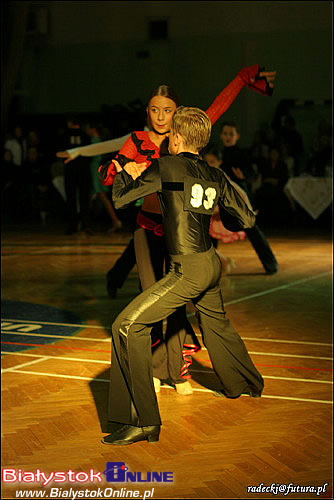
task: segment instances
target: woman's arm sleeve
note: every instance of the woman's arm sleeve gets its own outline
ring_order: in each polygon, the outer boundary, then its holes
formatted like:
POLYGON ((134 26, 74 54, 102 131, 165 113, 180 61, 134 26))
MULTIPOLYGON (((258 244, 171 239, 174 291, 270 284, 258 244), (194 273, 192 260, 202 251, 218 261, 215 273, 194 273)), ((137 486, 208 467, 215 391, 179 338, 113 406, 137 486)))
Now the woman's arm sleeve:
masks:
POLYGON ((126 142, 131 136, 131 134, 127 134, 127 135, 117 138, 111 140, 103 141, 98 143, 76 148, 68 149, 67 151, 70 155, 72 160, 79 156, 85 156, 90 157, 113 152, 118 151, 123 147, 126 142))
POLYGON ((224 114, 234 101, 242 89, 245 85, 245 84, 241 77, 239 75, 225 88, 223 90, 216 98, 207 110, 206 112, 211 120, 213 126, 219 118, 224 114))
POLYGON ((261 70, 259 63, 245 68, 239 72, 237 76, 232 81, 216 98, 206 112, 209 116, 213 125, 229 108, 236 98, 244 86, 246 86, 264 95, 272 95, 272 90, 269 86, 266 78, 258 77, 261 70))
MULTIPOLYGON (((115 159, 120 163, 121 167, 124 167, 127 162, 131 161, 135 161, 136 156, 138 152, 137 148, 132 138, 132 133, 119 152, 115 159)), ((113 161, 112 161, 100 166, 98 170, 101 181, 103 185, 113 185, 117 171, 113 161)))

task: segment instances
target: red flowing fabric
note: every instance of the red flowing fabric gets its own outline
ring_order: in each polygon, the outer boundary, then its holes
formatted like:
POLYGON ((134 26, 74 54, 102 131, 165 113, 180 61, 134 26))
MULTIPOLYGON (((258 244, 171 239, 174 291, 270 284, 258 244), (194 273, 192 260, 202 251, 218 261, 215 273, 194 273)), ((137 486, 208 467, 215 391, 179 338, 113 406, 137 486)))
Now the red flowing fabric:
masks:
POLYGON ((184 344, 183 346, 182 355, 185 362, 181 369, 181 377, 187 380, 192 378, 191 374, 189 372, 189 368, 192 364, 192 355, 201 350, 201 347, 193 344, 184 344))
POLYGON ((225 228, 220 217, 219 210, 217 206, 211 219, 209 232, 211 237, 216 238, 214 239, 220 240, 224 243, 231 243, 236 241, 245 240, 247 236, 245 231, 232 232, 225 228))

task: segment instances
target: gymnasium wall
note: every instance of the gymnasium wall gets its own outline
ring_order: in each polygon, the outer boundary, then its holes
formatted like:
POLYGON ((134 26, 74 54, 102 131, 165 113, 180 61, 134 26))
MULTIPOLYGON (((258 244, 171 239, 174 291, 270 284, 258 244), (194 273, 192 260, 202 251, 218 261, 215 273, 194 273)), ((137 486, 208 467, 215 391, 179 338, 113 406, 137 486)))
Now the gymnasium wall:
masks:
MULTIPOLYGON (((249 143, 259 123, 271 120, 278 102, 283 99, 330 99, 332 94, 332 3, 325 1, 304 2, 256 1, 249 2, 173 1, 139 1, 135 2, 121 1, 58 1, 54 2, 32 2, 34 9, 43 10, 46 15, 44 36, 28 35, 20 78, 23 112, 31 113, 96 112, 104 105, 125 104, 137 98, 145 102, 151 89, 158 84, 167 83, 176 88, 184 104, 207 108, 214 98, 242 67, 260 62, 268 69, 278 69, 276 90, 270 99, 244 89, 224 118, 237 120, 241 126, 243 144, 249 143), (149 23, 163 20, 168 24, 168 39, 149 40, 149 23)), ((316 122, 328 109, 315 107, 302 121, 316 122)))

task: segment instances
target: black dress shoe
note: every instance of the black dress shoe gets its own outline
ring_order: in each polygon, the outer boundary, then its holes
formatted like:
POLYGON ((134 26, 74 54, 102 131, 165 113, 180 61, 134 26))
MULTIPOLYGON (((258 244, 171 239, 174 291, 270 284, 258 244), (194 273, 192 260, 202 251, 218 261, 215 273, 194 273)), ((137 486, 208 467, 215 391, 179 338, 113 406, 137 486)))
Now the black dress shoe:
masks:
POLYGON ((104 444, 111 445, 126 445, 135 443, 141 441, 155 442, 159 441, 160 425, 152 426, 138 427, 129 425, 125 425, 115 432, 105 437, 100 441, 104 444))
POLYGON ((279 265, 277 264, 270 267, 265 267, 266 274, 268 275, 272 275, 277 273, 279 269, 279 265))
POLYGON ((107 430, 103 432, 105 432, 114 433, 127 424, 115 422, 116 421, 108 421, 107 424, 107 430))
POLYGON ((278 269, 275 269, 271 270, 266 270, 266 274, 268 275, 272 275, 277 273, 278 271, 278 269))

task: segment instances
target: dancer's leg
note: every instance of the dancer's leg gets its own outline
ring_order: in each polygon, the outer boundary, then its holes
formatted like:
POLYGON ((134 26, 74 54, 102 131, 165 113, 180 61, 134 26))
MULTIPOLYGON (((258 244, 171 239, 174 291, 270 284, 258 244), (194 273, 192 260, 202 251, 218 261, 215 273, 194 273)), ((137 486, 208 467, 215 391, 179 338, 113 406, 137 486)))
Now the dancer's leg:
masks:
MULTIPOLYGON (((214 369, 222 385, 219 389, 223 391, 228 397, 236 397, 245 392, 251 393, 255 395, 260 395, 263 389, 263 381, 262 377, 254 365, 250 357, 243 341, 229 320, 225 318, 226 314, 224 308, 221 289, 217 280, 216 285, 209 289, 204 295, 193 301, 198 311, 200 328, 203 336, 203 341, 208 350, 209 355, 214 369)), ((219 270, 221 265, 218 256, 214 256, 213 265, 219 270)))
MULTIPOLYGON (((189 321, 187 320, 185 307, 168 316, 165 337, 163 336, 162 323, 155 325, 152 331, 153 359, 153 369, 154 377, 161 380, 166 379, 170 379, 176 384, 184 383, 187 379, 191 378, 189 374, 188 369, 191 363, 191 353, 200 350, 200 345, 189 321)), ((135 242, 137 261, 137 266, 141 281, 144 290, 163 277, 164 264, 167 272, 170 266, 170 261, 163 237, 155 235, 152 231, 145 230, 141 228, 136 230, 135 235, 135 242)))
POLYGON ((278 263, 268 242, 265 236, 258 226, 256 225, 251 228, 245 229, 245 231, 249 239, 261 262, 264 268, 268 274, 273 274, 277 272, 279 267, 278 263))
POLYGON ((107 279, 107 286, 108 292, 111 298, 115 298, 118 290, 122 287, 128 275, 136 263, 136 259, 134 245, 134 241, 132 237, 127 246, 122 254, 111 269, 108 272, 106 277, 107 279))
POLYGON ((152 325, 166 317, 188 301, 189 290, 184 284, 182 279, 174 272, 172 272, 138 296, 122 311, 115 321, 112 328, 113 342, 113 364, 111 374, 111 380, 109 406, 109 421, 139 426, 161 425, 157 401, 153 383, 151 344, 150 332, 152 325))

